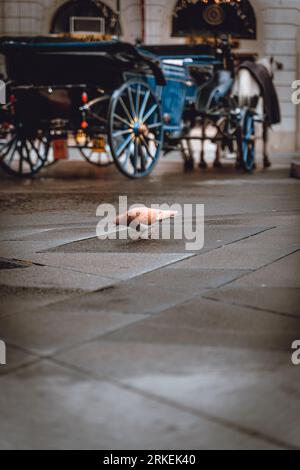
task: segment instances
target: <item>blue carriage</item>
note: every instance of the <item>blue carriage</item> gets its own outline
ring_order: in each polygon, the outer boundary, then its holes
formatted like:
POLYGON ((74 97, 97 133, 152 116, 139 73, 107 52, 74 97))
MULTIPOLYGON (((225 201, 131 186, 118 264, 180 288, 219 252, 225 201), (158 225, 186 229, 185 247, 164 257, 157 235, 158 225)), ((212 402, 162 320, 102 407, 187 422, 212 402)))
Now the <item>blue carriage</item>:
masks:
MULTIPOLYGON (((220 141, 236 140, 242 152, 244 135, 240 112, 235 109, 228 96, 232 82, 229 72, 223 70, 224 57, 208 46, 158 46, 138 47, 117 41, 87 42, 65 38, 1 38, 0 50, 6 57, 7 77, 6 81, 7 103, 0 107, 0 166, 11 174, 25 176, 34 174, 51 161, 63 157, 67 147, 76 148, 86 160, 100 166, 114 162, 119 170, 127 177, 138 178, 146 176, 153 170, 163 149, 183 148, 182 141, 190 142, 189 131, 199 117, 213 122, 221 136, 220 141), (219 123, 224 114, 226 126, 219 123)), ((189 150, 184 160, 191 162, 191 155, 189 150)), ((247 143, 246 157, 250 148, 247 143)))

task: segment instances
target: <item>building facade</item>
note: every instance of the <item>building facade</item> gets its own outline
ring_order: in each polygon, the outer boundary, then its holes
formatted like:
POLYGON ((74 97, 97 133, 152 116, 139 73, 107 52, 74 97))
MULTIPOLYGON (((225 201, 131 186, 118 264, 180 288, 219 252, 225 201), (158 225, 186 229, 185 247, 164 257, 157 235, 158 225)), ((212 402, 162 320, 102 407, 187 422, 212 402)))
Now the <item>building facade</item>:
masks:
MULTIPOLYGON (((28 35, 47 34, 58 31, 66 21, 67 15, 105 17, 102 23, 106 29, 105 33, 118 34, 126 41, 133 42, 139 38, 149 44, 162 43, 184 43, 187 39, 187 33, 184 27, 184 17, 188 18, 196 8, 201 7, 206 3, 200 0, 67 0, 0 0, 0 35, 28 35), (179 25, 182 14, 181 33, 179 25)), ((292 87, 293 80, 300 79, 300 0, 240 0, 249 3, 249 8, 244 16, 250 15, 253 23, 252 10, 255 21, 255 31, 251 34, 243 34, 239 40, 239 53, 255 53, 261 56, 272 55, 283 64, 284 69, 276 72, 275 80, 281 104, 282 114, 282 121, 280 125, 275 126, 271 141, 272 149, 290 151, 300 148, 300 107, 291 103, 292 87)), ((208 21, 213 29, 219 17, 211 10, 211 16, 208 21)), ((197 30, 195 34, 201 35, 197 30)))

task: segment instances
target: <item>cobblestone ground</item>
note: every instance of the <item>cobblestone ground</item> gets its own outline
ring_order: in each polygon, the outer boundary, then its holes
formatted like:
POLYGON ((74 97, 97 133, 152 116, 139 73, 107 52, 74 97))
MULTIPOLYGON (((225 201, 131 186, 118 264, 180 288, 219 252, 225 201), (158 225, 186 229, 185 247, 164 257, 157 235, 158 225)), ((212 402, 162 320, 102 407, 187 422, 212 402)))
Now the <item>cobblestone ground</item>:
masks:
POLYGON ((230 163, 222 170, 209 170, 183 174, 181 162, 162 162, 148 180, 128 181, 113 168, 97 171, 90 165, 79 162, 60 163, 33 180, 19 181, 2 176, 0 191, 1 208, 0 275, 1 293, 0 336, 7 344, 7 365, 0 367, 0 448, 184 449, 189 448, 300 448, 300 366, 291 364, 292 342, 300 337, 300 188, 298 180, 289 178, 289 158, 273 158, 274 166, 266 172, 259 169, 253 175, 237 174, 230 163), (102 202, 117 203, 119 194, 126 194, 130 203, 205 203, 205 243, 202 251, 190 253, 174 240, 167 242, 141 240, 127 245, 98 240, 95 236, 97 206, 102 202))

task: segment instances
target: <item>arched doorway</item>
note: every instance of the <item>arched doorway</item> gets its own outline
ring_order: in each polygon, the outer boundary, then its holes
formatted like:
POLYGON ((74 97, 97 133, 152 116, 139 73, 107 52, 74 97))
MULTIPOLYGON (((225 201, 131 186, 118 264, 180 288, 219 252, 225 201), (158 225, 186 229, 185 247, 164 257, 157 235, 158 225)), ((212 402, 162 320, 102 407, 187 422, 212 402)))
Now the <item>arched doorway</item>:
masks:
POLYGON ((99 33, 113 35, 119 35, 121 31, 118 16, 112 9, 99 0, 69 0, 60 7, 56 12, 52 20, 50 31, 52 33, 99 33))
POLYGON ((231 34, 232 37, 238 39, 256 39, 257 31, 256 19, 254 10, 248 0, 244 0, 241 2, 234 1, 230 3, 221 3, 217 4, 214 0, 198 0, 194 1, 184 0, 178 0, 173 10, 172 23, 172 37, 183 37, 195 35, 204 35, 231 34))

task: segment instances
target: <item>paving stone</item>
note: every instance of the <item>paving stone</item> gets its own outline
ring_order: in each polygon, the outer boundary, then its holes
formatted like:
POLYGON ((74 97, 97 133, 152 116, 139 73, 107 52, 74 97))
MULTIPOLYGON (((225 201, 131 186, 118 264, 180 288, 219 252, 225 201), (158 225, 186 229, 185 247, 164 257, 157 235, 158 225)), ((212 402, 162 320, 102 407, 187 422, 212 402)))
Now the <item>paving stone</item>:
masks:
POLYGON ((27 287, 5 286, 0 286, 1 298, 0 317, 6 315, 42 307, 55 302, 72 297, 74 298, 82 293, 79 289, 78 291, 73 290, 49 288, 27 287))
POLYGON ((235 429, 176 408, 109 383, 83 377, 68 369, 55 365, 44 363, 13 374, 1 378, 0 412, 2 418, 0 424, 0 449, 121 449, 166 449, 249 448, 270 449, 278 447, 273 443, 264 441, 235 429))
POLYGON ((0 256, 7 258, 13 258, 23 260, 30 260, 33 254, 40 251, 44 250, 49 249, 57 245, 56 241, 47 240, 49 241, 22 241, 22 243, 19 241, 0 241, 0 256))
POLYGON ((35 237, 40 235, 37 234, 43 234, 43 233, 48 231, 48 229, 44 229, 36 227, 29 228, 15 227, 10 229, 6 229, 0 228, 0 240, 3 241, 14 241, 20 238, 27 237, 31 238, 29 237, 35 236, 35 237))
POLYGON ((253 237, 253 239, 244 240, 216 249, 207 253, 200 254, 183 263, 183 267, 215 268, 220 269, 243 269, 252 270, 257 269, 265 265, 273 262, 280 258, 289 254, 296 250, 298 246, 293 243, 289 244, 283 240, 279 243, 275 243, 271 244, 269 240, 263 241, 254 239, 257 237, 253 237))
POLYGON ((181 268, 182 262, 180 262, 165 268, 159 269, 141 276, 137 279, 139 284, 149 284, 158 285, 161 287, 179 292, 189 292, 194 295, 207 288, 215 288, 234 280, 240 276, 245 274, 248 271, 242 270, 203 269, 191 268, 181 268))
POLYGON ((101 338, 75 347, 65 352, 59 353, 55 356, 59 361, 71 366, 77 366, 89 373, 94 374, 101 378, 111 378, 122 381, 134 380, 143 376, 156 375, 160 382, 159 376, 167 375, 190 378, 194 374, 204 372, 213 371, 225 374, 229 374, 242 367, 244 372, 252 373, 254 371, 270 373, 285 367, 290 364, 291 352, 266 351, 259 349, 249 349, 237 347, 231 347, 198 345, 186 343, 181 345, 161 342, 156 341, 146 342, 138 336, 124 341, 120 340, 119 335, 113 335, 113 337, 101 338))
POLYGON ((242 364, 238 367, 227 370, 210 369, 193 371, 182 376, 175 374, 144 374, 132 379, 126 379, 126 383, 146 392, 154 393, 167 399, 172 400, 179 404, 189 406, 195 410, 203 410, 211 416, 218 417, 250 430, 255 434, 282 442, 282 447, 300 448, 299 424, 300 414, 300 399, 297 386, 300 378, 300 368, 287 362, 286 368, 281 368, 269 373, 265 371, 254 370, 245 372, 242 364), (288 373, 289 380, 287 380, 285 371, 289 367, 292 377, 288 373))
POLYGON ((179 347, 186 344, 202 346, 227 347, 253 349, 259 349, 267 351, 290 351, 291 344, 300 334, 300 323, 298 318, 291 318, 239 306, 227 304, 222 302, 196 297, 191 300, 168 309, 156 316, 148 318, 142 322, 123 329, 119 332, 113 333, 102 338, 111 341, 132 341, 137 338, 141 341, 162 344, 175 344, 179 347))
POLYGON ((184 253, 164 254, 157 255, 145 253, 141 254, 133 253, 42 253, 32 255, 31 259, 36 262, 50 266, 73 269, 83 272, 122 280, 130 278, 172 263, 190 256, 184 253))
POLYGON ((50 305, 48 309, 50 312, 62 310, 70 310, 77 313, 91 311, 107 313, 111 312, 129 314, 156 314, 173 306, 182 303, 191 298, 190 292, 178 292, 155 286, 133 280, 120 283, 108 288, 95 292, 58 302, 54 305, 50 305))
MULTIPOLYGON (((230 285, 230 286, 215 290, 211 290, 205 297, 212 298, 239 305, 248 306, 280 313, 290 315, 300 316, 300 288, 267 287, 261 287, 257 286, 248 288, 239 286, 233 287, 234 283, 230 285)), ((242 281, 247 283, 247 277, 242 281)))
POLYGON ((262 434, 266 440, 282 441, 282 447, 300 446, 297 420, 295 416, 299 417, 299 395, 296 387, 300 377, 298 368, 290 363, 290 352, 282 353, 221 346, 212 347, 184 345, 178 348, 178 344, 161 344, 145 342, 143 337, 137 337, 128 342, 116 341, 94 341, 60 355, 58 359, 68 364, 77 366, 100 377, 111 377, 126 384, 156 395, 215 417, 221 416, 236 426, 250 429, 254 433, 262 434), (275 422, 278 426, 273 429, 271 422, 275 422))
POLYGON ((234 286, 260 286, 278 288, 276 287, 293 288, 300 288, 300 278, 299 274, 300 264, 300 250, 279 260, 248 275, 244 278, 237 280, 234 286))
MULTIPOLYGON (((28 353, 9 345, 6 345, 6 365, 0 365, 0 376, 8 373, 32 362, 37 360, 37 357, 32 354, 28 353)), ((0 340, 1 338, 1 331, 0 333, 0 340)))
POLYGON ((139 314, 124 314, 112 312, 107 313, 101 310, 101 305, 95 305, 91 307, 84 304, 79 304, 82 308, 78 308, 77 303, 79 299, 71 304, 65 304, 61 302, 44 307, 38 308, 32 311, 20 312, 10 315, 4 316, 1 320, 1 334, 4 340, 25 349, 44 355, 50 355, 57 351, 102 335, 139 320, 145 318, 145 315, 139 314))
POLYGON ((56 245, 67 244, 74 241, 78 240, 82 240, 90 238, 95 237, 96 231, 96 226, 93 227, 81 228, 69 228, 51 229, 21 237, 17 240, 22 241, 46 241, 55 242, 56 245))
POLYGON ((40 266, 32 265, 25 269, 4 270, 0 271, 0 285, 23 287, 32 287, 66 289, 94 290, 114 284, 112 280, 103 276, 80 272, 70 269, 66 270, 59 268, 44 266, 40 266))
MULTIPOLYGON (((94 253, 105 252, 134 253, 178 253, 187 251, 186 246, 186 242, 190 242, 184 237, 180 240, 174 239, 174 224, 173 222, 170 231, 170 239, 163 239, 161 233, 162 227, 158 225, 153 226, 153 231, 157 234, 156 239, 146 239, 132 240, 129 236, 127 240, 121 239, 116 240, 108 239, 99 240, 97 237, 76 241, 49 249, 48 252, 73 253, 94 253)), ((265 227, 218 227, 205 225, 204 246, 199 249, 195 246, 195 249, 189 250, 192 252, 206 251, 208 249, 214 248, 238 240, 251 236, 265 230, 265 227)), ((184 236, 184 228, 181 228, 183 234, 184 236)), ((188 223, 185 219, 184 224, 188 223)))

